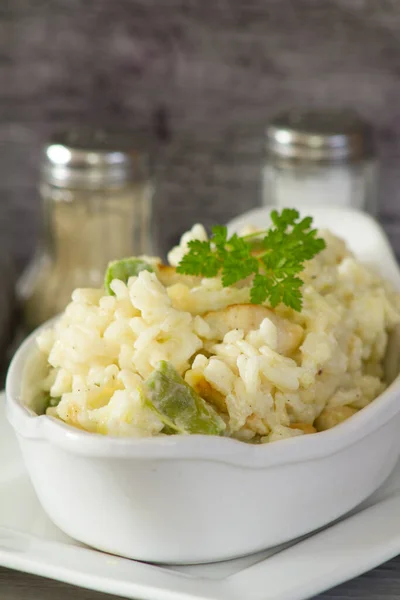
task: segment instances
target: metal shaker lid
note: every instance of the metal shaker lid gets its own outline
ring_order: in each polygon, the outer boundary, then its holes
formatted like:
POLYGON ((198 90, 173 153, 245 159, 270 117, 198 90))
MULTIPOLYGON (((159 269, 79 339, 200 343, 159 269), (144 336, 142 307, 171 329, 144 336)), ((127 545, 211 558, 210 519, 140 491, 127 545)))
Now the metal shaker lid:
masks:
POLYGON ((326 110, 290 110, 278 114, 267 127, 266 133, 268 153, 275 157, 314 161, 360 160, 373 155, 373 136, 371 126, 356 114, 345 110, 340 111, 326 110))
POLYGON ((44 180, 59 187, 67 187, 88 189, 113 187, 123 185, 130 181, 144 179, 148 174, 148 164, 147 155, 136 150, 134 137, 126 133, 113 131, 107 131, 83 128, 73 130, 63 131, 54 134, 44 148, 44 154, 42 166, 42 175, 44 180))

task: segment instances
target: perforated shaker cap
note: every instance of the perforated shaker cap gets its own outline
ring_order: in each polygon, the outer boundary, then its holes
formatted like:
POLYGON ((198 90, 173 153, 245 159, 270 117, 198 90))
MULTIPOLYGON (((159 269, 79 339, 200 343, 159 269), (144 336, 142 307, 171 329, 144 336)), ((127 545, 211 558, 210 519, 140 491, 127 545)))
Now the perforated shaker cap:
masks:
POLYGON ((297 110, 287 110, 277 115, 267 127, 266 133, 267 143, 267 150, 270 155, 282 158, 315 161, 347 161, 361 160, 374 154, 373 134, 372 127, 355 113, 347 110, 338 111, 326 110, 297 110))
POLYGON ((59 187, 84 188, 98 188, 119 186, 135 180, 142 180, 148 177, 149 173, 148 157, 146 153, 136 150, 134 136, 123 132, 80 128, 75 130, 62 131, 53 135, 44 149, 44 154, 42 166, 42 175, 44 180, 59 187))

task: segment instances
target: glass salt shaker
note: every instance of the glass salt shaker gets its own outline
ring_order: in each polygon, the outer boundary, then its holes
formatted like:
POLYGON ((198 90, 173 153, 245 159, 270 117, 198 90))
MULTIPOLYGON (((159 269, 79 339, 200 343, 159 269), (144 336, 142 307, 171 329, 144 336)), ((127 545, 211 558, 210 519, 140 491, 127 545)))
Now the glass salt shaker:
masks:
POLYGON ((354 113, 346 111, 308 110, 293 110, 278 114, 267 127, 266 136, 267 154, 263 172, 263 204, 284 207, 300 208, 304 205, 339 206, 363 210, 375 215, 377 210, 377 162, 375 154, 371 127, 354 113))
POLYGON ((152 220, 152 190, 147 156, 134 150, 130 136, 107 132, 82 130, 56 134, 45 147, 42 166, 40 190, 42 199, 43 219, 43 230, 36 255, 19 282, 17 290, 22 308, 24 328, 29 331, 63 310, 70 300, 71 292, 77 287, 101 287, 106 267, 109 261, 133 255, 153 255, 152 220))

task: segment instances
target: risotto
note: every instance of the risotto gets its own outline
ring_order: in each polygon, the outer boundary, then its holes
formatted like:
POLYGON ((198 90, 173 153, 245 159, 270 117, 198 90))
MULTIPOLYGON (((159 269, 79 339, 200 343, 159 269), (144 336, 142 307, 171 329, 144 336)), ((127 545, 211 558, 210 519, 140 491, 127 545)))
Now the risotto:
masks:
POLYGON ((351 254, 342 240, 327 232, 319 232, 327 247, 306 264, 301 274, 303 306, 298 312, 282 304, 275 307, 251 304, 248 284, 224 287, 218 277, 205 279, 178 274, 175 268, 186 252, 191 239, 208 240, 203 226, 196 225, 169 254, 169 265, 163 265, 158 258, 140 257, 141 262, 150 266, 126 281, 110 278, 109 293, 99 289, 77 289, 72 296, 72 301, 54 326, 40 333, 37 342, 44 371, 35 388, 36 405, 48 414, 78 428, 106 435, 139 437, 159 435, 201 433, 229 436, 252 443, 266 443, 329 429, 357 412, 376 398, 385 388, 382 364, 390 331, 400 322, 400 301, 397 293, 351 254))

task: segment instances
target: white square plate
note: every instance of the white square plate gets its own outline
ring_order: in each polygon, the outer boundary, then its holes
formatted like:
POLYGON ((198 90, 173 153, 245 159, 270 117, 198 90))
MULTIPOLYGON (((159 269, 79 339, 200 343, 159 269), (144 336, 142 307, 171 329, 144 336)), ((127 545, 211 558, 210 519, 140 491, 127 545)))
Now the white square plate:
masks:
POLYGON ((4 394, 0 394, 0 565, 6 567, 55 579, 86 588, 140 600, 244 600, 298 600, 305 599, 373 568, 400 553, 400 463, 390 478, 374 496, 343 520, 305 539, 241 559, 217 564, 180 567, 161 567, 112 556, 84 547, 66 536, 50 522, 41 507, 25 471, 15 437, 4 415, 4 394))

